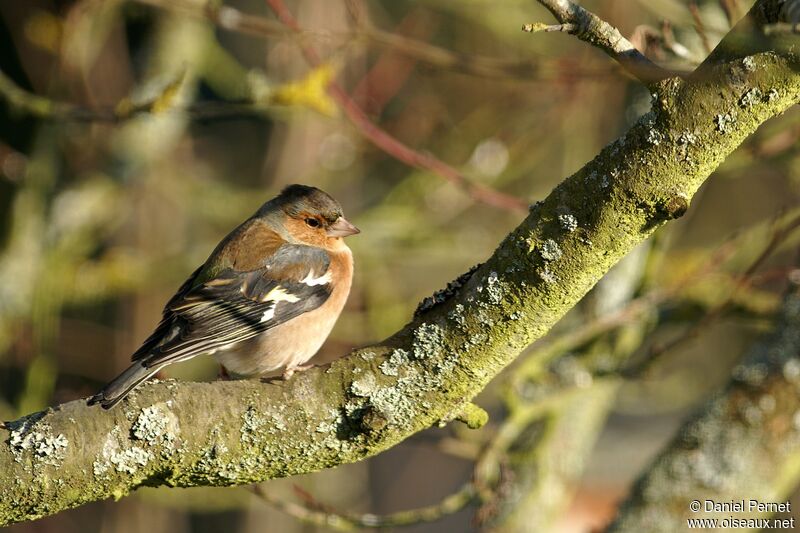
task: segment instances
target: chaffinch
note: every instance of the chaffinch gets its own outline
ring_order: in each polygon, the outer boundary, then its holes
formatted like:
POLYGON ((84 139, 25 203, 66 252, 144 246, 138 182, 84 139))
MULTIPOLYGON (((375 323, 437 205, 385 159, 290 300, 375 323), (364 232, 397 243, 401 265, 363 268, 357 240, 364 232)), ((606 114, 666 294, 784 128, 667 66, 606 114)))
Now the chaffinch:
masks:
POLYGON ((97 403, 108 409, 125 397, 134 388, 167 365, 205 354, 213 355, 230 375, 236 377, 254 377, 282 369, 284 378, 309 367, 304 365, 321 347, 342 311, 350 290, 353 272, 352 253, 342 238, 360 231, 343 217, 341 205, 325 192, 310 186, 290 185, 221 241, 203 265, 197 269, 166 304, 161 321, 152 334, 132 356, 133 364, 87 401, 91 405, 97 403))

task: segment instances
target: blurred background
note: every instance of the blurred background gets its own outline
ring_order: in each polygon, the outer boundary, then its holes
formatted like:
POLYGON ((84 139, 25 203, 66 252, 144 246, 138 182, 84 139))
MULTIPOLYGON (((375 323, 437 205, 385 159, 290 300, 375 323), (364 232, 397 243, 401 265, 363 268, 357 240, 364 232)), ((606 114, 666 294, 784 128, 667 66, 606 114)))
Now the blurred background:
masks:
MULTIPOLYGON (((261 0, 0 1, 0 419, 9 420, 50 405, 86 397, 128 365, 129 356, 157 323, 163 304, 224 235, 290 182, 318 186, 336 197, 362 233, 348 241, 356 258, 355 284, 345 312, 316 360, 323 363, 390 334, 406 324, 419 301, 484 258, 525 215, 525 205, 540 199, 649 109, 649 94, 598 51, 564 33, 522 33, 523 23, 553 20, 534 0, 392 0, 284 0, 302 30, 295 33, 261 0)), ((312 475, 264 484, 271 499, 302 503, 321 512, 384 513, 436 504, 470 480, 475 458, 519 405, 571 389, 548 425, 557 429, 548 441, 534 423, 526 441, 510 451, 502 473, 507 487, 483 502, 440 508, 441 520, 404 527, 411 532, 468 531, 502 526, 509 511, 534 531, 586 532, 606 524, 635 478, 685 417, 725 382, 749 344, 771 325, 796 249, 800 115, 795 108, 764 126, 725 163, 694 199, 687 216, 663 229, 614 271, 540 343, 503 374, 477 399, 492 414, 489 424, 475 432, 462 427, 432 428, 371 460, 312 475), (574 332, 616 312, 617 324, 576 340, 574 332), (530 361, 536 361, 538 379, 530 380, 530 361)), ((118 502, 98 502, 31 523, 11 526, 10 531, 195 532, 327 531, 278 509, 242 488, 142 489, 118 502)), ((744 1, 641 0, 584 2, 660 64, 689 72, 752 4, 744 1)), ((214 380, 218 369, 208 357, 168 368, 166 375, 184 380, 214 380)))

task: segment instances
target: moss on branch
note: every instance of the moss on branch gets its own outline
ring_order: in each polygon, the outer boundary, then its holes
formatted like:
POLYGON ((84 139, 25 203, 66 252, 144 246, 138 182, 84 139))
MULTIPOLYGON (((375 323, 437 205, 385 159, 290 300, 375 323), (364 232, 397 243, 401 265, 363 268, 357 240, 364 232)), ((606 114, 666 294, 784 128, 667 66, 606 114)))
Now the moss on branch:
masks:
POLYGON ((658 83, 651 112, 533 208, 525 220, 501 243, 493 255, 450 294, 445 294, 431 307, 420 310, 411 323, 386 341, 357 351, 325 368, 312 369, 284 382, 245 381, 206 383, 151 382, 111 411, 88 407, 80 399, 12 423, 0 432, 0 525, 33 519, 96 500, 121 497, 140 486, 238 485, 310 472, 369 457, 442 420, 449 420, 524 348, 547 332, 614 264, 663 223, 682 214, 704 180, 760 124, 800 101, 800 79, 795 58, 767 52, 728 60, 705 69, 704 75, 688 80, 671 79, 658 83), (746 94, 756 94, 741 105, 746 94))
MULTIPOLYGON (((734 370, 734 375, 727 387, 681 427, 676 437, 645 472, 609 530, 615 532, 670 532, 685 529, 687 518, 727 518, 730 513, 706 512, 704 507, 697 512, 690 511, 689 505, 692 500, 721 502, 757 500, 768 504, 786 501, 800 478, 800 346, 800 287, 795 286, 784 302, 780 319, 774 332, 755 347, 743 363, 734 370)), ((765 515, 753 510, 740 518, 752 518, 765 515)))

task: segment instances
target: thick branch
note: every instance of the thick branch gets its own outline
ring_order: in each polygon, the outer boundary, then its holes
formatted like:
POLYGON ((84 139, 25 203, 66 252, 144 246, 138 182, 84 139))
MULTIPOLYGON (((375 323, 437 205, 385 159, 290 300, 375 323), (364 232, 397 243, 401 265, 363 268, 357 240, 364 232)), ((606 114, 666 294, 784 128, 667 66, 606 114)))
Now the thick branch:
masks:
POLYGON ((87 407, 83 401, 74 401, 10 424, 11 431, 0 430, 0 525, 32 519, 95 500, 122 496, 141 485, 237 485, 308 472, 359 460, 380 452, 430 425, 457 417, 465 402, 472 398, 527 345, 539 338, 595 284, 609 268, 665 221, 682 215, 699 186, 724 159, 763 122, 800 101, 800 79, 794 59, 765 52, 712 66, 709 75, 686 81, 671 79, 658 84, 652 112, 534 207, 520 226, 504 239, 494 254, 453 292, 441 294, 408 325, 386 341, 358 350, 328 367, 310 370, 285 382, 149 383, 112 411, 87 407))
MULTIPOLYGON (((571 379, 566 377, 567 371, 549 373, 541 372, 537 385, 526 379, 526 387, 513 396, 513 388, 506 396, 509 416, 505 424, 515 423, 518 429, 516 438, 509 448, 508 467, 513 471, 494 504, 498 514, 491 519, 495 529, 508 533, 552 530, 555 522, 574 496, 574 491, 616 398, 622 380, 617 377, 593 380, 587 370, 578 363, 571 379), (560 394, 552 392, 562 400, 553 402, 542 417, 529 415, 544 401, 536 397, 549 389, 565 388, 560 394), (562 379, 546 379, 562 373, 562 379)), ((595 287, 595 298, 583 304, 597 314, 618 312, 625 307, 638 287, 642 286, 649 246, 640 246, 614 267, 595 287)), ((610 353, 620 366, 636 350, 637 342, 619 342, 615 335, 599 337, 582 349, 575 361, 604 358, 610 353)), ((645 321, 628 324, 625 335, 642 337, 645 333, 645 321)), ((530 378, 529 365, 517 365, 514 369, 520 379, 530 378)))
MULTIPOLYGON (((703 504, 698 512, 688 507, 693 500, 721 502, 739 501, 784 502, 800 479, 800 467, 797 460, 800 449, 800 421, 797 414, 800 410, 800 334, 800 287, 796 286, 786 300, 775 332, 755 347, 742 365, 737 368, 726 390, 710 401, 700 413, 683 425, 677 436, 640 479, 610 530, 616 532, 660 531, 669 532, 687 529, 687 518, 727 518, 731 513, 705 512, 703 504)), ((739 518, 754 518, 764 514, 746 510, 739 518)))

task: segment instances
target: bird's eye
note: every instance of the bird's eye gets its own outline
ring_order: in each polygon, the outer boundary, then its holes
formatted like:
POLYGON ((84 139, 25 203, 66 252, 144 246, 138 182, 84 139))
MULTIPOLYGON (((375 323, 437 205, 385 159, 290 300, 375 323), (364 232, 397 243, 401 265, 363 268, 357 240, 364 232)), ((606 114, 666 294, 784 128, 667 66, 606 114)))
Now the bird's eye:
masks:
POLYGON ((317 219, 313 218, 307 218, 306 217, 305 222, 309 227, 316 228, 320 226, 320 222, 317 219))

